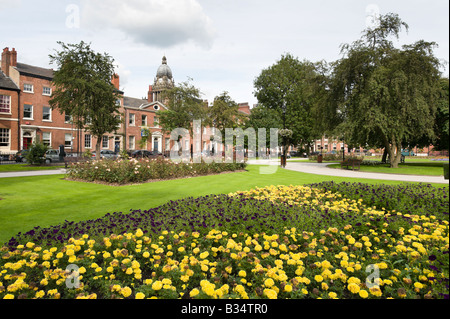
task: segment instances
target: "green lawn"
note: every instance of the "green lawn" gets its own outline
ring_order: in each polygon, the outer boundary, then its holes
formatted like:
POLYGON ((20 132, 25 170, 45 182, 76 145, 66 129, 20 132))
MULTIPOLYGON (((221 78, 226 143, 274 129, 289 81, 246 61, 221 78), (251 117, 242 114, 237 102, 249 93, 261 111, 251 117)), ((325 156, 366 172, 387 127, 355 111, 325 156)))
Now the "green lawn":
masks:
MULTIPOLYGON (((422 162, 414 161, 416 162, 400 164, 398 168, 390 168, 390 164, 385 164, 373 166, 369 165, 360 165, 360 171, 368 172, 385 173, 395 174, 418 175, 443 176, 443 162, 422 162)), ((327 167, 340 169, 341 168, 340 164, 332 164, 327 167)))
MULTIPOLYGON (((30 230, 36 226, 46 227, 59 224, 65 220, 74 221, 93 219, 118 211, 127 212, 131 209, 147 209, 155 207, 168 201, 192 196, 197 197, 202 195, 226 193, 270 185, 299 185, 332 180, 339 182, 355 182, 397 184, 402 182, 371 180, 365 180, 315 175, 280 169, 274 174, 264 175, 259 173, 259 165, 249 165, 247 172, 233 173, 135 185, 116 187, 97 184, 67 181, 63 179, 63 175, 5 178, 0 178, 0 243, 4 243, 17 233, 30 230)), ((438 184, 434 186, 444 186, 438 184)))

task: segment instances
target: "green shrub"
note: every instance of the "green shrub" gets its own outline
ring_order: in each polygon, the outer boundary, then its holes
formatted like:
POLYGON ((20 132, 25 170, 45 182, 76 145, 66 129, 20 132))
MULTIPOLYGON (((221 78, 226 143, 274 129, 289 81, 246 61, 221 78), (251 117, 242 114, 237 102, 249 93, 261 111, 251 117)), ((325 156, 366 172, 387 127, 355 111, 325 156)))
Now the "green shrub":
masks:
POLYGON ((448 180, 449 178, 449 163, 445 163, 443 164, 444 172, 444 178, 448 180))
POLYGON ((68 177, 74 179, 79 179, 92 182, 103 182, 113 184, 143 183, 152 180, 163 180, 206 175, 219 173, 227 171, 233 171, 245 169, 246 163, 228 163, 224 164, 210 163, 177 163, 162 158, 154 159, 145 159, 140 159, 98 160, 74 164, 69 167, 68 172, 68 177))
POLYGON ((40 142, 38 141, 34 143, 33 144, 26 155, 27 162, 31 164, 32 165, 42 165, 45 161, 45 154, 48 149, 48 147, 40 142))

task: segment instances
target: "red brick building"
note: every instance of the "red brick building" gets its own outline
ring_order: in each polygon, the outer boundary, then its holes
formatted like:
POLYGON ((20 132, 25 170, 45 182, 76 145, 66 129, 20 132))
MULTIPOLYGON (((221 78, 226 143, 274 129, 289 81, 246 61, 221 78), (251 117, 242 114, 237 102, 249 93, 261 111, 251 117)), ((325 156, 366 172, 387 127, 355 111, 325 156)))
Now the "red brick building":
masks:
MULTIPOLYGON (((70 118, 50 107, 49 102, 52 92, 53 70, 17 62, 17 51, 14 49, 4 48, 1 57, 0 86, 0 152, 16 152, 20 150, 29 148, 33 143, 39 140, 53 149, 58 149, 60 145, 64 145, 66 152, 74 152, 78 150, 82 152, 95 150, 96 140, 87 130, 78 131, 72 123, 70 118)), ((154 84, 150 86, 147 99, 138 99, 124 95, 120 102, 120 110, 124 117, 123 122, 115 133, 108 134, 102 138, 102 149, 117 151, 124 149, 129 150, 141 149, 156 150, 162 152, 169 150, 170 142, 168 137, 163 135, 157 119, 157 113, 166 109, 161 98, 161 93, 174 85, 171 71, 164 56, 162 65, 158 69, 154 84), (146 128, 151 133, 146 146, 138 145, 146 128)), ((116 88, 120 91, 120 79, 117 75, 112 81, 116 88)))

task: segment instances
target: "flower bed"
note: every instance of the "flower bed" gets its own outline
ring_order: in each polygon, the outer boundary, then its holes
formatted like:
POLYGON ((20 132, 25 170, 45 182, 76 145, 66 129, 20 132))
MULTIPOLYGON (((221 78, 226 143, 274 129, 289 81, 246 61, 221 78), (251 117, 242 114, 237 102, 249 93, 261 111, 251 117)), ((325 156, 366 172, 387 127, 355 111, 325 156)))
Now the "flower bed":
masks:
MULTIPOLYGON (((346 185, 323 183, 313 188, 304 186, 274 186, 226 195, 210 196, 173 201, 153 210, 110 214, 99 220, 79 223, 67 223, 47 229, 35 229, 33 233, 18 235, 10 241, 10 248, 2 247, 0 255, 0 298, 347 298, 448 298, 448 260, 449 238, 448 216, 438 211, 438 217, 428 211, 440 206, 445 199, 440 194, 441 190, 424 186, 400 186, 406 193, 423 194, 435 193, 435 197, 427 200, 434 201, 417 214, 371 205, 370 193, 379 186, 353 185, 360 191, 350 191, 346 185), (79 268, 79 288, 68 288, 65 281, 70 279, 66 267, 72 264, 79 268), (340 193, 332 192, 329 187, 342 189, 340 193), (32 241, 41 235, 39 242, 32 241)), ((408 195, 401 202, 406 203, 408 195)))
POLYGON ((161 158, 149 159, 123 159, 115 160, 103 159, 99 161, 95 160, 81 163, 73 163, 68 169, 67 174, 67 178, 92 182, 100 182, 123 185, 133 183, 141 183, 153 180, 161 180, 172 179, 205 175, 242 170, 246 167, 246 163, 189 163, 175 162, 161 158))

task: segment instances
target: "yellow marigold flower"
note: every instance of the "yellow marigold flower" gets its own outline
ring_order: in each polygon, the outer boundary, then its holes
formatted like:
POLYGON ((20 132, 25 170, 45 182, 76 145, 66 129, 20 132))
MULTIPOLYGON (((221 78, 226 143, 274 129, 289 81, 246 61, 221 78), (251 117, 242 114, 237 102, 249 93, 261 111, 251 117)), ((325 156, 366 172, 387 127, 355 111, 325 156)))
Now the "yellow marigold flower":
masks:
POLYGON ((7 294, 2 298, 5 299, 14 299, 15 298, 13 294, 7 294))
POLYGON ((264 285, 269 288, 273 286, 275 284, 273 280, 274 279, 269 278, 265 280, 264 285))
POLYGON ((264 295, 265 295, 270 299, 277 299, 277 293, 276 291, 272 289, 267 289, 267 288, 263 290, 264 295))
POLYGON ((362 298, 367 298, 369 295, 367 291, 365 290, 360 290, 359 292, 359 296, 362 298))
POLYGON ((375 296, 380 297, 382 296, 382 292, 380 288, 376 287, 371 288, 369 289, 371 294, 375 296))
POLYGON ((321 282, 325 279, 320 275, 317 275, 314 277, 315 281, 320 282, 321 282))
POLYGON ((141 293, 143 292, 140 292, 136 293, 135 299, 144 299, 145 298, 145 294, 141 293))
POLYGON ((329 291, 328 296, 333 299, 337 299, 337 294, 334 292, 330 292, 329 291))
POLYGON ((209 255, 209 253, 208 252, 204 252, 200 254, 200 258, 204 259, 208 257, 209 255))
POLYGON ((347 287, 349 291, 350 291, 355 294, 359 292, 360 290, 359 284, 358 286, 356 283, 350 283, 347 287))
POLYGON ((240 271, 239 271, 238 275, 241 277, 246 277, 246 271, 242 270, 240 271))
POLYGON ((142 230, 141 229, 137 229, 136 233, 135 234, 136 237, 142 237, 144 234, 142 230))
POLYGON ((356 277, 350 277, 347 281, 348 283, 352 283, 359 284, 361 283, 360 279, 356 277))
POLYGON ((423 284, 419 283, 420 282, 415 282, 414 285, 415 288, 422 289, 424 287, 423 284))
POLYGON ((196 288, 195 288, 191 290, 189 294, 191 296, 189 297, 194 297, 198 295, 199 294, 199 290, 196 288))
POLYGON ((30 249, 34 247, 36 245, 34 243, 30 242, 29 241, 26 245, 26 247, 30 249))
POLYGON ((126 298, 130 296, 132 292, 131 288, 127 287, 123 287, 125 288, 121 288, 120 292, 122 295, 123 296, 126 298))
POLYGON ((292 285, 287 284, 286 286, 285 284, 284 291, 289 292, 291 292, 293 288, 292 285))
POLYGON ((163 286, 162 282, 160 281, 155 281, 152 285, 152 289, 156 291, 161 290, 163 286))

